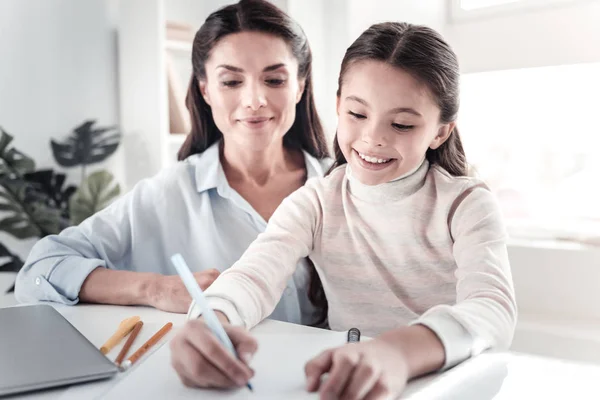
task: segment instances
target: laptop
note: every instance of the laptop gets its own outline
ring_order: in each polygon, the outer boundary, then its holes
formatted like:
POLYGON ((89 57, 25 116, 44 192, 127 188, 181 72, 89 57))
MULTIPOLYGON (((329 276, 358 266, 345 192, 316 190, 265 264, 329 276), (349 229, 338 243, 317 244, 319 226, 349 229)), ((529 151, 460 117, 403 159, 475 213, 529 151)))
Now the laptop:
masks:
POLYGON ((118 371, 116 365, 107 358, 60 314, 50 305, 40 304, 34 305, 0 308, 0 396, 113 377, 118 371))

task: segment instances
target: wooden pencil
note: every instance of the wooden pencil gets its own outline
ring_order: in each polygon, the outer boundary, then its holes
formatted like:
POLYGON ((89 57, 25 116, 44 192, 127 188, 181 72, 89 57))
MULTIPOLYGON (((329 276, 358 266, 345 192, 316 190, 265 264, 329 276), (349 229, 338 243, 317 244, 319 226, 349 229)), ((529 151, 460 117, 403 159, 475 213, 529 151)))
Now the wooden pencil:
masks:
POLYGON ((141 329, 143 325, 143 321, 138 321, 135 325, 125 344, 116 358, 115 363, 118 366, 120 366, 122 362, 134 341, 141 329))
POLYGON ((123 368, 126 369, 130 367, 142 356, 147 352, 149 348, 156 344, 160 339, 166 335, 171 328, 173 324, 170 322, 166 324, 145 343, 132 355, 123 363, 123 368))
POLYGON ((100 349, 102 354, 106 354, 124 338, 128 334, 132 331, 136 323, 140 320, 140 316, 134 316, 126 319, 121 322, 116 332, 104 343, 100 349))

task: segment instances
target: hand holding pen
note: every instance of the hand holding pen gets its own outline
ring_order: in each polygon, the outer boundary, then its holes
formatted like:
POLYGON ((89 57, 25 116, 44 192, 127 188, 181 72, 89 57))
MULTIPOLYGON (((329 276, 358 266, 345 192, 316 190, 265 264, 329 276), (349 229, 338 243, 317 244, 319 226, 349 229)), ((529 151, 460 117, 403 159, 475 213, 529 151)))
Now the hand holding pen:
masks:
POLYGON ((205 387, 228 388, 246 385, 251 388, 249 381, 255 372, 247 365, 257 348, 257 342, 245 329, 233 326, 227 323, 221 324, 213 310, 207 305, 203 294, 195 282, 189 278, 190 272, 181 256, 173 256, 172 261, 195 302, 201 307, 203 314, 203 319, 190 321, 179 331, 170 343, 172 364, 184 385, 192 387, 205 387))

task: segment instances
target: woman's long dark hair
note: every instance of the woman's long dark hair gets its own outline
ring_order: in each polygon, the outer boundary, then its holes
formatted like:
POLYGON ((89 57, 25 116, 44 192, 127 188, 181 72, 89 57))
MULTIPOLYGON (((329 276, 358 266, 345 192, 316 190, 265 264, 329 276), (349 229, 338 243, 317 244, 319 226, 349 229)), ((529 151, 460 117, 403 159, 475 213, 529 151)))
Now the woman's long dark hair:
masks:
POLYGON ((178 160, 183 160, 194 154, 201 153, 223 137, 215 124, 210 107, 200 93, 199 82, 206 80, 205 65, 214 46, 227 35, 242 32, 261 32, 283 39, 289 46, 298 63, 298 78, 305 80, 305 87, 300 101, 296 106, 296 115, 294 123, 284 137, 284 145, 288 148, 303 149, 313 156, 320 159, 328 156, 327 144, 321 122, 315 107, 312 83, 312 56, 307 38, 300 26, 281 10, 266 0, 242 0, 235 4, 224 7, 211 14, 197 32, 193 41, 192 56, 193 73, 189 84, 186 102, 191 121, 191 130, 178 153, 178 160))
MULTIPOLYGON (((344 77, 350 67, 357 62, 371 60, 382 61, 407 72, 428 87, 441 111, 440 122, 447 123, 455 121, 459 107, 459 67, 456 55, 440 35, 434 30, 428 27, 403 23, 387 22, 371 26, 347 49, 342 64, 339 78, 337 95, 340 96, 344 77)), ((458 130, 455 128, 448 139, 436 149, 427 149, 426 157, 431 164, 437 164, 455 176, 467 176, 468 166, 458 130)), ((342 153, 336 136, 334 143, 334 152, 335 162, 332 169, 347 162, 342 153)))
MULTIPOLYGON (((322 159, 329 156, 326 140, 320 119, 315 107, 312 82, 312 55, 307 38, 298 24, 282 11, 268 1, 262 0, 242 0, 237 3, 220 9, 210 15, 195 35, 192 51, 192 62, 193 70, 188 89, 186 104, 191 120, 191 130, 178 153, 178 160, 183 160, 192 155, 204 152, 210 146, 222 138, 222 134, 215 124, 210 106, 206 103, 200 92, 199 82, 207 79, 205 65, 214 46, 227 35, 242 32, 259 32, 269 34, 282 39, 287 43, 298 63, 298 78, 304 80, 305 86, 301 99, 296 106, 296 115, 294 123, 284 137, 284 147, 294 149, 302 149, 318 159, 322 159)), ((312 262, 308 259, 309 264, 310 282, 308 295, 310 300, 318 310, 319 320, 314 323, 321 326, 327 318, 328 306, 322 284, 312 262)))

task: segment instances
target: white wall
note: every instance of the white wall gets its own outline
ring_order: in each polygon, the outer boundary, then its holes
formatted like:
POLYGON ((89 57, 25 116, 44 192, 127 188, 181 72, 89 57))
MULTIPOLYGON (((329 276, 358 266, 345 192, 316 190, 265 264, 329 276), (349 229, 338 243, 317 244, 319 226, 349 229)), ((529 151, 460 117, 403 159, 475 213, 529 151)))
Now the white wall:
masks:
POLYGON ((600 61, 600 1, 577 1, 569 5, 555 5, 518 12, 512 11, 503 15, 486 17, 481 19, 452 22, 448 24, 445 30, 446 37, 458 55, 463 73, 505 69, 579 63, 600 61))
MULTIPOLYGON (((0 126, 15 137, 13 145, 34 158, 39 168, 56 167, 50 148, 50 138, 61 138, 70 133, 73 128, 88 118, 97 119, 100 126, 118 124, 116 57, 114 29, 113 0, 1 0, 0 5, 0 53, 2 57, 0 64, 0 126)), ((110 168, 119 180, 122 176, 122 155, 116 153, 106 163, 98 166, 110 168)), ((68 169, 70 182, 78 182, 80 178, 79 168, 68 169)), ((32 242, 28 241, 18 245, 20 255, 25 256, 32 242)), ((12 247, 11 240, 1 233, 0 240, 12 247)))
POLYGON ((390 21, 398 21, 426 25, 443 33, 445 27, 447 8, 447 0, 404 0, 400 1, 396 0, 374 0, 370 1, 358 0, 349 0, 348 5, 349 11, 348 16, 351 40, 355 39, 366 29, 371 25, 375 23, 390 21))
MULTIPOLYGON (((50 138, 61 138, 87 118, 96 118, 99 125, 112 125, 118 123, 117 106, 116 54, 113 28, 109 19, 109 3, 105 0, 88 0, 83 2, 76 0, 3 0, 0 4, 0 51, 3 60, 0 64, 0 125, 15 137, 15 145, 35 159, 40 167, 55 167, 49 143, 50 138)), ((75 172, 72 179, 78 179, 75 172)))

